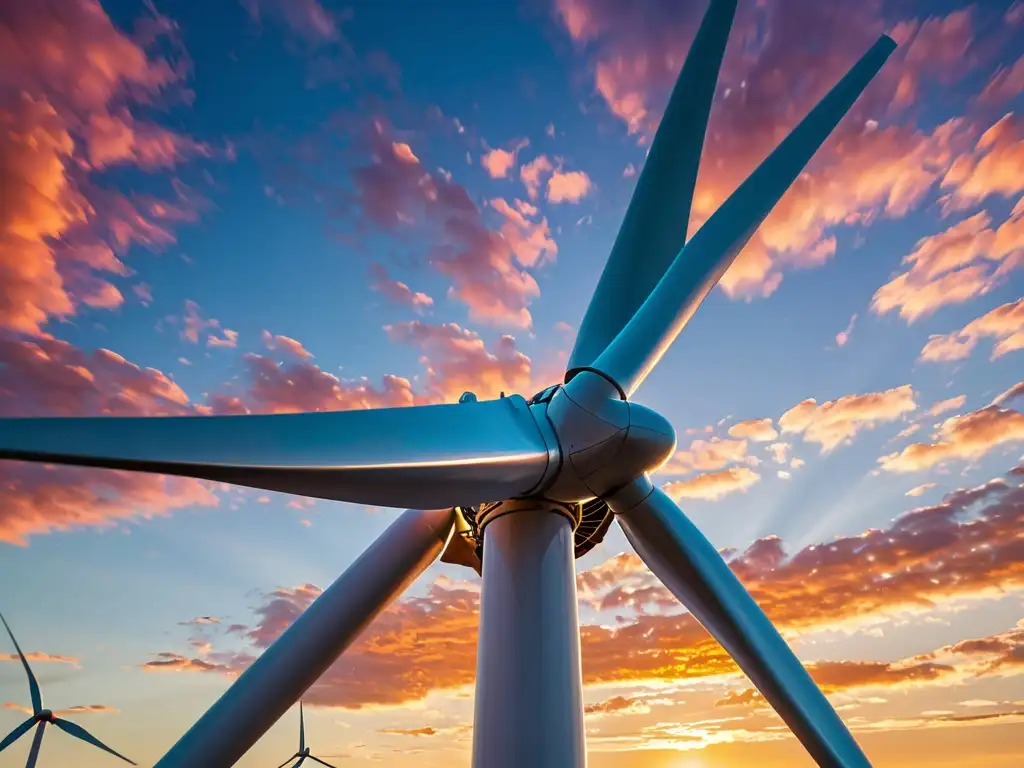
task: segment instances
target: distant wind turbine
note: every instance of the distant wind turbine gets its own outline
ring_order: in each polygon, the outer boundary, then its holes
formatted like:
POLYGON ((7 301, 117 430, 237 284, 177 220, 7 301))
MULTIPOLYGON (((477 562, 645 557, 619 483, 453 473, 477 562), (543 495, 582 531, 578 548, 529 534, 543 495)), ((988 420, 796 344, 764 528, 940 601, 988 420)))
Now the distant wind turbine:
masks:
POLYGON ((37 681, 6 620, 0 614, 0 619, 12 641, 28 677, 33 713, 28 719, 18 726, 0 742, 0 753, 31 729, 35 724, 36 729, 26 764, 26 768, 35 768, 41 745, 44 729, 47 724, 52 724, 74 737, 93 745, 133 765, 137 764, 104 744, 80 726, 67 720, 57 717, 51 710, 43 708, 41 693, 37 681))
POLYGON ((296 762, 290 768, 299 768, 307 758, 330 768, 335 768, 322 760, 310 754, 310 749, 305 745, 304 720, 302 705, 301 700, 299 703, 300 719, 299 748, 297 752, 277 768, 283 768, 297 758, 296 762))

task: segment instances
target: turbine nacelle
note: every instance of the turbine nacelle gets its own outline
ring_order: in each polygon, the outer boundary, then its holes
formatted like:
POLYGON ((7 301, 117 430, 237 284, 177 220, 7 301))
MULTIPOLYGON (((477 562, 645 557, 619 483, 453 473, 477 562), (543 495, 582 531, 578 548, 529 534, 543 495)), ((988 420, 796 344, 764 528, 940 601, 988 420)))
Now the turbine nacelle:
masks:
POLYGON ((35 717, 37 721, 52 722, 54 718, 54 715, 52 711, 48 709, 44 709, 36 713, 35 717))
POLYGON ((675 431, 669 422, 655 411, 622 398, 616 384, 595 370, 581 372, 551 395, 544 414, 557 441, 560 460, 557 471, 537 495, 564 503, 581 502, 605 496, 662 465, 672 454, 676 445, 675 431))

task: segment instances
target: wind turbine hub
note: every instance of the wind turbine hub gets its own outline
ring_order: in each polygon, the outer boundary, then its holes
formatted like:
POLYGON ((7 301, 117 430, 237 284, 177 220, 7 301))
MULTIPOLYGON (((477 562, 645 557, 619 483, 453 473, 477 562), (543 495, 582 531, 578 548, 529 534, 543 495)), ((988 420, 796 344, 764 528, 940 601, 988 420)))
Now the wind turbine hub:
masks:
POLYGON ((537 495, 560 502, 583 502, 604 496, 626 485, 636 478, 659 467, 672 455, 676 445, 675 431, 667 419, 652 410, 622 398, 620 389, 610 380, 593 371, 581 371, 569 383, 550 394, 545 404, 535 404, 534 409, 544 408, 543 414, 557 440, 561 463, 554 475, 537 495))
POLYGON ((48 709, 44 709, 39 711, 36 715, 36 719, 39 721, 52 722, 54 718, 53 712, 48 709))

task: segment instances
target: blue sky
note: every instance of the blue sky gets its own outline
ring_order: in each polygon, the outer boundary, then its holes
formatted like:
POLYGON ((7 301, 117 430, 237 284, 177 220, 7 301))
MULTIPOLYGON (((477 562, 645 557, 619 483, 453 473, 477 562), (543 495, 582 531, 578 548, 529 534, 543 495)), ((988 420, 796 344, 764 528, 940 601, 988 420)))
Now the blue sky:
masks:
MULTIPOLYGON (((31 7, 0 2, 0 31, 25 44, 0 55, 7 176, 0 176, 0 414, 207 413, 331 409, 451 401, 463 390, 531 393, 558 381, 672 85, 705 3, 617 5, 591 0, 416 3, 223 0, 209 3, 66 0, 31 7), (460 239, 444 228, 456 220, 487 241, 460 239)), ((1022 564, 1009 543, 1020 515, 1021 400, 998 397, 1022 380, 1024 211, 1024 100, 1024 10, 1019 4, 876 2, 833 8, 742 0, 715 103, 692 220, 699 224, 882 31, 901 47, 636 396, 676 425, 680 452, 658 477, 717 547, 739 549, 776 535, 791 556, 812 545, 892 528, 896 516, 919 507, 941 516, 961 502, 947 494, 1002 479, 956 521, 1009 520, 998 556, 973 582, 943 545, 911 567, 959 577, 931 592, 857 560, 832 563, 820 582, 826 595, 863 567, 865 587, 844 611, 812 617, 822 596, 788 594, 781 585, 803 562, 745 574, 762 602, 796 605, 777 614, 805 662, 893 663, 874 677, 826 684, 877 765, 911 764, 1010 765, 1020 758, 1019 667, 969 655, 955 644, 974 637, 1023 648, 1022 564), (949 747, 967 712, 992 716, 972 723, 971 750, 949 747), (907 680, 930 653, 951 668, 907 680), (774 437, 757 436, 737 424, 767 419, 774 437)), ((25 649, 79 660, 33 664, 50 706, 102 703, 119 711, 79 715, 77 720, 144 765, 159 757, 281 627, 277 612, 309 603, 300 585, 327 586, 395 517, 397 512, 209 486, 6 465, 0 470, 0 579, 11 588, 1 607, 25 649), (151 672, 162 653, 181 674, 151 672)), ((588 677, 587 703, 627 702, 591 716, 591 763, 625 766, 624 744, 654 766, 810 763, 758 708, 714 706, 726 691, 748 687, 730 668, 652 674, 628 655, 588 677), (665 735, 666 721, 691 729, 665 735)), ((307 718, 318 753, 395 766, 470 759, 472 632, 447 669, 427 669, 422 690, 408 684, 406 664, 439 640, 410 641, 376 679, 371 641, 315 688, 307 718)), ((582 596, 584 622, 623 630, 658 622, 665 638, 692 638, 688 616, 667 602, 645 603, 630 586, 652 584, 644 568, 612 558, 630 548, 617 528, 578 564, 581 575, 611 569, 621 580, 582 596)), ((464 627, 459 600, 478 588, 472 572, 436 564, 389 617, 400 637, 464 627)), ((239 765, 284 759, 294 737, 296 713, 279 723, 239 765)), ((60 734, 48 734, 41 765, 70 760, 86 768, 108 764, 60 734)), ((0 663, 0 700, 28 704, 20 669, 0 663)), ((27 743, 0 754, 0 765, 20 765, 27 743)), ((14 727, 19 713, 0 710, 0 729, 14 727)))

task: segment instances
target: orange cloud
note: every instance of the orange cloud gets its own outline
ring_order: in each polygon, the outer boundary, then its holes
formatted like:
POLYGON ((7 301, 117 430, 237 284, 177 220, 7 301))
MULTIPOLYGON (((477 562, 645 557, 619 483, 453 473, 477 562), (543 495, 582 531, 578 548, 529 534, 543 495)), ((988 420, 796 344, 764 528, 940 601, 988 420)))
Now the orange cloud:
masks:
POLYGON ((109 278, 129 274, 116 254, 147 229, 160 231, 166 240, 174 237, 158 220, 167 220, 166 210, 142 211, 117 193, 92 187, 88 172, 112 163, 128 163, 147 170, 168 168, 193 156, 211 156, 211 148, 157 125, 136 120, 131 109, 181 90, 183 72, 145 47, 158 44, 179 45, 173 23, 161 16, 149 20, 146 46, 117 29, 96 0, 43 1, 12 6, 0 24, 0 82, 6 95, 0 103, 0 165, 5 169, 0 193, 0 262, 0 327, 39 336, 49 319, 71 316, 83 305, 105 310, 119 306, 124 298, 109 278), (41 55, 46 51, 60 51, 60 56, 41 55))
POLYGON ((694 440, 687 449, 678 451, 658 471, 663 474, 683 474, 696 471, 717 470, 731 463, 740 462, 747 457, 747 443, 745 439, 731 440, 714 437, 710 441, 694 440))
POLYGON ((731 437, 742 439, 748 439, 757 442, 766 442, 774 440, 778 437, 778 433, 773 425, 772 419, 768 418, 752 420, 739 422, 733 425, 729 428, 728 433, 731 437))
POLYGON ((932 416, 937 416, 949 411, 961 408, 966 403, 966 395, 961 395, 956 397, 945 399, 937 402, 928 409, 927 415, 932 416))
POLYGON ((945 462, 957 460, 966 461, 977 460, 996 448, 1005 444, 1024 441, 1024 413, 991 405, 982 409, 948 419, 937 430, 935 443, 913 443, 899 452, 882 457, 878 460, 885 471, 904 473, 924 470, 945 462))
POLYGON ((973 153, 961 155, 948 171, 942 183, 943 188, 952 188, 948 202, 949 207, 960 208, 980 202, 992 195, 1008 197, 1024 190, 1024 121, 1012 113, 1008 113, 983 133, 977 142, 973 153))
MULTIPOLYGON (((888 527, 809 546, 789 557, 778 537, 757 540, 741 555, 730 554, 731 567, 782 631, 806 631, 827 628, 910 609, 929 610, 946 601, 1024 587, 1024 560, 1015 536, 1024 522, 1024 490, 996 479, 984 486, 951 492, 939 504, 905 512, 888 527)), ((391 606, 307 694, 306 703, 355 709, 376 705, 398 706, 423 699, 430 691, 462 688, 474 682, 479 580, 455 582, 442 576, 421 596, 405 597, 391 606)), ((615 611, 620 621, 581 627, 583 670, 586 683, 619 683, 653 679, 661 682, 737 672, 731 660, 689 613, 644 612, 644 606, 670 607, 675 600, 632 553, 618 556, 578 575, 581 602, 593 609, 615 611)), ((895 662, 822 663, 811 666, 817 679, 832 690, 865 685, 899 685, 942 679, 965 659, 973 675, 1005 671, 1020 642, 1015 635, 997 637, 999 645, 968 646, 895 662), (979 655, 967 657, 973 647, 979 655)), ((246 637, 255 649, 266 648, 321 591, 309 584, 292 589, 278 589, 266 596, 246 637)), ((232 670, 241 671, 254 657, 248 649, 215 657, 232 670)))
POLYGON ((909 324, 945 305, 961 303, 989 292, 1017 265, 1012 255, 1024 245, 1024 216, 1014 215, 995 229, 990 227, 991 219, 987 213, 980 212, 952 226, 943 232, 919 240, 913 253, 904 258, 903 262, 911 267, 877 290, 870 306, 877 315, 896 310, 909 324))
POLYGON ((670 482, 662 486, 664 491, 676 501, 687 499, 717 500, 732 493, 746 491, 760 480, 760 475, 746 467, 733 467, 722 471, 705 473, 686 480, 670 482))
POLYGON ((1016 301, 1002 305, 975 319, 958 331, 949 334, 932 336, 920 353, 920 360, 930 362, 944 362, 960 360, 969 357, 979 340, 985 337, 991 337, 994 342, 991 360, 1013 351, 1024 349, 1024 298, 1016 301))
MULTIPOLYGON (((28 661, 36 663, 65 663, 76 667, 80 664, 78 658, 69 656, 33 651, 24 654, 28 661)), ((0 654, 0 662, 11 662, 20 663, 20 657, 15 654, 0 654)))
POLYGON ((567 171, 555 170, 547 182, 547 201, 554 203, 568 202, 573 203, 578 202, 589 193, 592 187, 592 181, 584 171, 567 171))
POLYGON ((434 305, 433 298, 424 293, 411 290, 407 284, 391 279, 386 268, 382 265, 374 263, 371 267, 371 274, 373 281, 370 286, 371 290, 377 291, 391 301, 397 304, 409 307, 418 312, 423 312, 434 305))
POLYGON ((779 418, 779 424, 784 433, 799 433, 805 440, 821 444, 823 452, 827 452, 849 441, 861 430, 872 428, 881 423, 894 421, 916 409, 915 394, 908 384, 882 392, 844 396, 820 405, 813 399, 806 400, 793 407, 779 418))
POLYGON ((143 664, 142 669, 148 672, 193 671, 208 672, 212 671, 228 673, 229 669, 224 665, 208 662, 198 658, 191 658, 168 652, 157 653, 157 658, 143 664))

